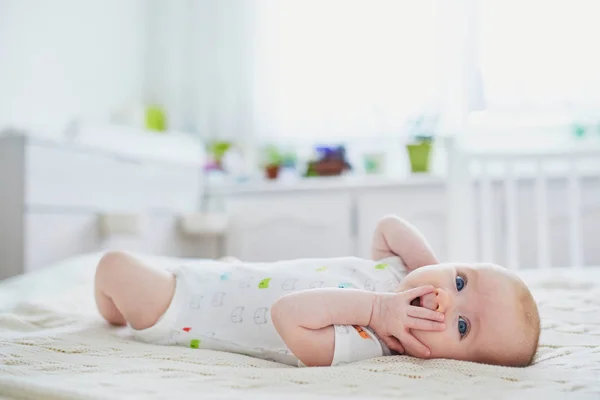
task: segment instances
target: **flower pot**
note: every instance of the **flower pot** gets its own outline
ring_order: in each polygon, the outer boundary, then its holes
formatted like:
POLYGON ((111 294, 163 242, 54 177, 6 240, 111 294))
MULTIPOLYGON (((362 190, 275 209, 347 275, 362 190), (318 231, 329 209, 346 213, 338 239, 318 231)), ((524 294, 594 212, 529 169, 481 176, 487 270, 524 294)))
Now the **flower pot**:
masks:
POLYGON ((342 174, 344 170, 345 166, 344 162, 341 160, 322 160, 315 163, 314 166, 315 173, 319 176, 338 176, 342 174))
POLYGON ((431 142, 422 142, 417 144, 412 144, 406 145, 411 165, 411 171, 414 173, 418 173, 429 172, 430 168, 430 164, 431 142))
POLYGON ((385 168, 386 153, 368 153, 363 156, 364 166, 365 172, 368 174, 382 174, 385 168))
POLYGON ((273 180, 277 179, 278 175, 279 175, 280 167, 279 165, 269 165, 265 167, 265 169, 266 175, 268 179, 273 180))
POLYGON ((167 128, 166 123, 166 114, 164 110, 160 107, 156 106, 148 106, 145 111, 145 125, 147 130, 158 132, 165 132, 167 128))

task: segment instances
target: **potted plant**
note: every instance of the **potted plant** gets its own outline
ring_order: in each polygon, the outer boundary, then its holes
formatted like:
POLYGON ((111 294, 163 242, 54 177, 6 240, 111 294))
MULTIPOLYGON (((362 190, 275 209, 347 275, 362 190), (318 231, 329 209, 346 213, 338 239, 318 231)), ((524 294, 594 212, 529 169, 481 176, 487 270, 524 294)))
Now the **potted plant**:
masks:
POLYGON ((284 158, 282 154, 277 147, 273 145, 269 145, 264 148, 263 155, 263 167, 265 170, 266 177, 271 180, 277 179, 283 162, 284 158))
POLYGON ((412 141, 405 146, 407 150, 411 166, 411 171, 414 173, 430 172, 430 156, 434 137, 433 133, 437 123, 437 117, 426 117, 425 115, 421 115, 411 124, 410 132, 411 130, 412 141))
POLYGON ((145 126, 147 130, 158 132, 165 132, 167 129, 167 122, 166 111, 161 107, 157 105, 148 105, 145 110, 145 126))
POLYGON ((232 148, 233 144, 228 141, 212 141, 208 146, 208 152, 212 157, 217 169, 222 170, 222 162, 223 158, 227 152, 232 148))

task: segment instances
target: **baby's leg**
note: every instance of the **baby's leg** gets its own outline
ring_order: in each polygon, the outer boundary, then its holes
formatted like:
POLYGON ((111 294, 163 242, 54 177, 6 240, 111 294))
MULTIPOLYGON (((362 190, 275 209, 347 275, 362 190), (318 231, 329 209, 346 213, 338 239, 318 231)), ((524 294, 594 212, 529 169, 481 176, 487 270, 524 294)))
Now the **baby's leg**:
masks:
POLYGON ((123 325, 128 323, 135 329, 144 329, 154 325, 159 318, 163 315, 169 306, 173 297, 175 289, 175 277, 167 271, 152 268, 139 260, 123 252, 109 252, 103 256, 98 265, 95 280, 95 297, 98 308, 102 316, 110 323, 116 325, 123 325))

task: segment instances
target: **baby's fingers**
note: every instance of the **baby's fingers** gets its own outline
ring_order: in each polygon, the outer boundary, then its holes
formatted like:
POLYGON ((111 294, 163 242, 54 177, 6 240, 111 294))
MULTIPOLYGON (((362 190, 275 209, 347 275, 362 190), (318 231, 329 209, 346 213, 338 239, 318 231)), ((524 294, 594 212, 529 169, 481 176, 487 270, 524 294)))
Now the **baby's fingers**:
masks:
POLYGON ((434 286, 430 285, 425 285, 427 286, 422 286, 411 289, 403 292, 403 295, 410 301, 411 301, 416 298, 419 297, 423 296, 432 292, 435 290, 434 286))
POLYGON ((417 339, 411 334, 411 333, 407 332, 402 336, 401 341, 405 349, 410 349, 413 356, 423 358, 429 357, 431 355, 431 351, 422 343, 417 339))
POLYGON ((396 353, 403 354, 405 353, 405 349, 397 338, 393 336, 389 336, 387 337, 382 337, 382 339, 389 349, 396 352, 396 353))
POLYGON ((427 331, 442 331, 446 328, 444 323, 408 316, 404 324, 405 327, 412 329, 427 331))
POLYGON ((434 311, 424 307, 410 306, 407 310, 407 315, 413 317, 418 318, 435 321, 443 321, 445 316, 442 312, 434 311))

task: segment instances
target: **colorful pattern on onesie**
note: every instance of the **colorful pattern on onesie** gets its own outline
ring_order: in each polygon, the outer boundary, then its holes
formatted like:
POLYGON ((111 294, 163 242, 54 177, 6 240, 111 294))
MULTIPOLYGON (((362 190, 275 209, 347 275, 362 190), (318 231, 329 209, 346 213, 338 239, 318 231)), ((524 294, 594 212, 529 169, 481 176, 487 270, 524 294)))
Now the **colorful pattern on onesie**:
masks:
MULTIPOLYGON (((172 269, 177 279, 175 296, 163 318, 152 328, 135 332, 140 340, 162 344, 175 344, 193 348, 227 351, 292 365, 298 365, 298 360, 288 349, 271 322, 270 307, 278 299, 285 294, 308 289, 328 287, 345 288, 355 288, 377 292, 392 292, 406 273, 398 257, 377 262, 351 257, 322 259, 305 259, 266 263, 227 263, 215 261, 191 261, 172 269)), ((388 350, 370 329, 364 327, 335 325, 335 348, 332 366, 389 354, 388 350)))

